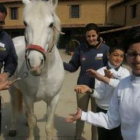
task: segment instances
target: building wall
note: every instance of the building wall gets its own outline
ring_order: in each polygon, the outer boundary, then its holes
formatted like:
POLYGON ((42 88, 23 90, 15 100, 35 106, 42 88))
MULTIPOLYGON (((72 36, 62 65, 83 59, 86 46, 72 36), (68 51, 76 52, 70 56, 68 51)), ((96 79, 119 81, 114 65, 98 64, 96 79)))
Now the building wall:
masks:
POLYGON ((7 9, 8 15, 7 13, 6 22, 6 26, 10 27, 11 26, 18 26, 16 25, 20 26, 23 26, 23 19, 22 17, 23 13, 22 15, 23 11, 22 13, 23 9, 23 4, 20 2, 16 3, 5 4, 5 5, 7 9), (13 7, 18 7, 18 20, 11 20, 10 15, 10 8, 12 8, 13 7))
POLYGON ((106 13, 109 9, 109 7, 115 3, 121 1, 119 0, 107 0, 107 11, 106 8, 106 0, 77 0, 77 1, 70 0, 68 1, 59 2, 57 9, 57 12, 60 19, 63 25, 64 24, 86 24, 90 22, 93 22, 99 24, 105 24, 106 22, 106 13), (70 18, 69 11, 71 5, 75 5, 74 4, 80 5, 80 18, 75 19, 70 18))
POLYGON ((124 25, 125 23, 125 7, 121 5, 121 6, 118 7, 111 10, 110 10, 109 14, 111 14, 111 18, 109 22, 112 23, 120 25, 124 25))
POLYGON ((124 4, 117 6, 113 8, 111 8, 110 12, 112 15, 112 23, 116 24, 125 25, 123 26, 128 26, 133 25, 140 24, 140 0, 134 0, 130 1, 124 4), (137 3, 137 13, 136 11, 137 16, 134 18, 131 17, 131 6, 137 3), (125 11, 126 9, 126 13, 125 15, 125 11))
POLYGON ((116 10, 115 8, 113 9, 110 8, 112 5, 116 3, 115 0, 113 4, 113 2, 108 2, 108 15, 107 13, 108 17, 108 22, 107 20, 108 24, 113 24, 122 25, 123 17, 124 19, 123 13, 125 12, 122 12, 122 8, 116 10))
MULTIPOLYGON (((61 21, 62 25, 62 26, 76 25, 82 24, 84 25, 88 23, 92 22, 103 25, 106 23, 108 16, 106 14, 108 11, 110 6, 115 3, 121 1, 119 0, 60 0, 58 1, 58 5, 56 11, 56 12, 61 21), (75 5, 76 4, 80 5, 80 18, 70 18, 70 9, 69 9, 71 5, 75 5), (107 8, 106 5, 106 1, 107 3, 107 8)), ((23 7, 24 7, 22 3, 22 2, 17 1, 19 2, 15 2, 9 3, 4 2, 4 5, 7 7, 8 11, 8 15, 6 19, 6 28, 8 28, 11 26, 19 26, 17 27, 18 29, 21 25, 23 27, 22 15, 23 7), (10 17, 10 10, 8 10, 12 7, 18 7, 19 11, 19 19, 17 20, 11 20, 10 17)))
POLYGON ((140 0, 135 0, 131 1, 129 4, 128 2, 127 9, 127 13, 126 18, 127 16, 126 21, 126 25, 133 25, 140 24, 140 0), (137 14, 136 18, 131 18, 131 8, 130 7, 135 4, 138 3, 137 6, 137 14))
POLYGON ((57 10, 58 16, 59 16, 62 23, 63 24, 86 24, 90 22, 93 22, 99 24, 104 24, 105 22, 105 6, 104 4, 106 3, 102 2, 105 0, 97 0, 93 1, 88 0, 84 1, 79 1, 75 2, 77 1, 71 2, 71 1, 59 3, 58 6, 57 10), (80 18, 70 18, 69 11, 70 5, 73 5, 71 4, 76 4, 80 5, 80 18))

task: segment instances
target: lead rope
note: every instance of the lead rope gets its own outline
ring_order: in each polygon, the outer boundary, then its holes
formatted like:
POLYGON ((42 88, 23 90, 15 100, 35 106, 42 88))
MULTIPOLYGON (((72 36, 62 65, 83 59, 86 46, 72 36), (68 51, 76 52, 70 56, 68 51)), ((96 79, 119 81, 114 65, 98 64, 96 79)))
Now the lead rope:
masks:
MULTIPOLYGON (((49 46, 51 47, 48 47, 47 53, 51 52, 54 46, 55 34, 54 32, 53 37, 53 39, 51 44, 49 46)), ((57 27, 53 25, 53 30, 55 30, 62 35, 66 34, 63 32, 62 32, 56 28, 57 27)))
POLYGON ((53 28, 58 32, 63 35, 66 33, 62 32, 56 28, 57 27, 53 25, 53 28))
MULTIPOLYGON (((0 112, 1 114, 3 107, 4 109, 5 104, 4 99, 1 94, 1 90, 0 93, 0 98, 1 102, 0 100, 1 104, 0 112)), ((6 81, 7 81, 9 77, 5 80, 6 81)))
MULTIPOLYGON (((11 84, 15 84, 14 83, 27 77, 28 76, 28 72, 24 72, 20 75, 21 76, 17 78, 12 81, 11 80, 11 84)), ((1 91, 0 93, 1 103, 1 107, 0 112, 1 114, 3 107, 4 109, 5 103, 4 99, 1 95, 1 91)), ((6 82, 8 79, 7 77, 6 82)))
POLYGON ((1 107, 0 112, 1 114, 3 107, 4 109, 4 104, 5 104, 4 100, 1 94, 1 91, 0 93, 1 103, 1 107))

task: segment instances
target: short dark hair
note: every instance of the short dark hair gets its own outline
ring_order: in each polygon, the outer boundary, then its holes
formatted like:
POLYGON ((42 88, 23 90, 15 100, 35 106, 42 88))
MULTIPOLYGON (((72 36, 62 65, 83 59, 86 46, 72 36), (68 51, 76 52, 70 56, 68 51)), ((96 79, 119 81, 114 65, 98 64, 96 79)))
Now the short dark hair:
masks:
POLYGON ((117 46, 110 47, 109 52, 110 54, 115 51, 117 50, 121 50, 121 51, 125 52, 124 47, 120 45, 115 45, 117 46))
POLYGON ((92 30, 95 30, 97 34, 99 34, 99 30, 98 26, 94 23, 90 23, 86 25, 85 28, 85 32, 92 30))
POLYGON ((4 7, 1 3, 0 6, 0 12, 3 13, 7 16, 7 9, 5 7, 5 5, 4 7))
POLYGON ((139 43, 140 41, 140 27, 132 27, 134 28, 129 28, 131 29, 127 30, 124 36, 123 43, 124 49, 125 47, 125 52, 127 52, 127 51, 131 45, 135 43, 139 43))

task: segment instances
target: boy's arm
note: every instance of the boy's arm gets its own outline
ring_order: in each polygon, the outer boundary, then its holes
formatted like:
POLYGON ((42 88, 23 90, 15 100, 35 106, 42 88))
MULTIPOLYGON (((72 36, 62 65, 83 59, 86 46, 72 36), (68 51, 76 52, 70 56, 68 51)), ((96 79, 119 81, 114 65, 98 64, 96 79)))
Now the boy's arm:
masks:
POLYGON ((118 90, 119 89, 115 90, 114 94, 113 95, 110 103, 109 108, 106 114, 102 112, 96 113, 89 111, 87 112, 83 112, 82 110, 81 119, 81 120, 86 121, 86 122, 99 127, 103 127, 107 129, 111 129, 115 128, 119 126, 121 121, 120 118, 119 107, 119 103, 118 92, 117 94, 118 90))
POLYGON ((74 113, 70 114, 71 118, 67 118, 66 121, 71 123, 72 122, 76 121, 82 119, 80 120, 86 121, 86 122, 96 126, 103 127, 107 129, 112 129, 119 126, 121 121, 120 122, 119 108, 119 104, 118 104, 119 102, 117 97, 117 93, 115 93, 112 98, 110 104, 108 112, 106 114, 102 112, 96 113, 90 111, 86 112, 85 112, 80 109, 78 109, 76 113, 74 113))
MULTIPOLYGON (((100 68, 98 71, 92 69, 88 69, 87 72, 87 74, 95 78, 100 81, 110 85, 111 86, 115 88, 116 88, 120 81, 122 79, 130 75, 129 71, 125 69, 123 69, 123 74, 121 74, 121 78, 114 77, 114 76, 110 71, 105 69, 104 71, 105 75, 104 76, 99 73, 100 68)), ((98 93, 98 90, 97 91, 98 93)))
POLYGON ((103 69, 99 69, 98 71, 92 69, 88 69, 87 71, 87 75, 88 74, 91 76, 95 77, 95 88, 93 94, 91 94, 91 96, 97 99, 103 99, 105 94, 106 86, 106 84, 108 84, 110 80, 109 78, 104 76, 104 72, 103 69))
POLYGON ((72 123, 73 122, 81 119, 82 111, 80 108, 78 108, 76 113, 72 113, 68 115, 73 116, 70 118, 66 118, 66 121, 70 123, 72 123))
POLYGON ((110 78, 110 80, 109 85, 115 88, 116 88, 120 81, 126 77, 130 75, 130 72, 126 69, 123 68, 122 72, 120 73, 120 77, 114 76, 114 78, 110 78))
POLYGON ((74 89, 77 93, 82 93, 80 94, 85 93, 92 95, 91 96, 97 99, 101 99, 104 98, 104 92, 105 86, 104 88, 104 83, 99 81, 98 85, 96 81, 96 87, 95 85, 96 89, 97 90, 95 90, 91 88, 86 85, 76 85, 74 89))
POLYGON ((93 93, 93 89, 92 89, 86 85, 76 85, 74 89, 77 93, 87 93, 92 94, 93 93))
POLYGON ((96 79, 105 83, 109 84, 110 78, 107 77, 100 74, 100 73, 93 69, 89 69, 86 71, 89 76, 96 78, 96 79))

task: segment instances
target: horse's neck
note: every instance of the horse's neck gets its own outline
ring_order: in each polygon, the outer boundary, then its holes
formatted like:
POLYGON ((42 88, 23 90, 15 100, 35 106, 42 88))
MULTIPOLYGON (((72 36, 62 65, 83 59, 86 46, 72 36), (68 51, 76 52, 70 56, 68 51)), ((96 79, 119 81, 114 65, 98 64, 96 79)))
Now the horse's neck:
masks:
POLYGON ((54 46, 52 50, 49 55, 50 55, 50 62, 54 63, 58 61, 56 60, 59 60, 61 58, 58 50, 56 46, 54 46))
POLYGON ((56 46, 54 46, 52 50, 52 51, 47 54, 46 63, 43 71, 45 72, 43 73, 47 73, 48 71, 53 69, 57 69, 58 66, 58 68, 62 66, 62 60, 60 56, 59 52, 56 46))

